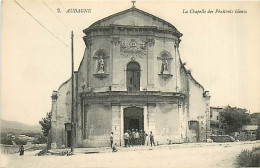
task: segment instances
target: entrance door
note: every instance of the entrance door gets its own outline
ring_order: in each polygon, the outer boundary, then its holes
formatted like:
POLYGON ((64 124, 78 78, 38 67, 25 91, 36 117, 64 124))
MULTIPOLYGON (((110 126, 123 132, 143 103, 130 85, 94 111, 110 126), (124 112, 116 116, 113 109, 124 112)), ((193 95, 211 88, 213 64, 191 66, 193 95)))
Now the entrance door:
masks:
POLYGON ((132 92, 140 91, 140 67, 138 63, 136 62, 130 62, 127 66, 126 77, 127 75, 127 81, 126 85, 127 87, 127 91, 132 92))
POLYGON ((190 137, 190 142, 198 142, 199 140, 199 122, 197 121, 189 121, 189 129, 193 135, 193 137, 190 137))
POLYGON ((128 130, 133 130, 131 129, 137 130, 135 129, 139 130, 137 131, 144 130, 144 119, 143 110, 142 108, 134 107, 131 107, 124 109, 124 132, 126 132, 128 130))
POLYGON ((71 147, 71 131, 67 131, 67 147, 71 147))
POLYGON ((71 147, 71 140, 72 136, 71 131, 71 123, 65 123, 65 140, 66 138, 65 146, 67 147, 71 147))
POLYGON ((131 129, 129 128, 136 130, 136 129, 140 130, 140 126, 139 128, 140 124, 138 123, 140 123, 139 119, 130 119, 128 127, 129 131, 131 129))

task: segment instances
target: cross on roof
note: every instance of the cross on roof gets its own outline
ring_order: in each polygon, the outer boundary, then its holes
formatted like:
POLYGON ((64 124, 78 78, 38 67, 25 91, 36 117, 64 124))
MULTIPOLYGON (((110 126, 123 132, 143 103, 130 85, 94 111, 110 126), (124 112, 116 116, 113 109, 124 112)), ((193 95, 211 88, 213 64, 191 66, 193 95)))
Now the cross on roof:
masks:
POLYGON ((134 4, 137 2, 134 0, 131 1, 133 5, 132 7, 136 7, 135 6, 134 4))

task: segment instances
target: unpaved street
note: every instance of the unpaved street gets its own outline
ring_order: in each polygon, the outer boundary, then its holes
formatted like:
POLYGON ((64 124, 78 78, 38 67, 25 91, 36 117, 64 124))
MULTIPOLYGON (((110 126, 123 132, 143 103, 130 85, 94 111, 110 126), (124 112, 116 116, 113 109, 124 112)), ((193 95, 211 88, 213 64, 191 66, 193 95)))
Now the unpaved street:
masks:
POLYGON ((122 149, 115 153, 110 152, 110 149, 108 152, 91 154, 85 154, 84 149, 77 149, 78 152, 73 156, 37 156, 33 155, 38 151, 27 151, 24 156, 20 157, 18 154, 2 155, 1 158, 1 167, 27 167, 35 168, 39 167, 56 168, 63 167, 61 168, 74 167, 121 167, 119 168, 128 167, 154 167, 158 168, 167 167, 190 167, 194 168, 213 167, 235 167, 235 159, 242 149, 251 149, 252 147, 259 146, 260 142, 242 142, 244 143, 236 142, 235 143, 211 144, 185 144, 165 146, 161 146, 153 148, 147 147, 135 147, 130 150, 122 149))

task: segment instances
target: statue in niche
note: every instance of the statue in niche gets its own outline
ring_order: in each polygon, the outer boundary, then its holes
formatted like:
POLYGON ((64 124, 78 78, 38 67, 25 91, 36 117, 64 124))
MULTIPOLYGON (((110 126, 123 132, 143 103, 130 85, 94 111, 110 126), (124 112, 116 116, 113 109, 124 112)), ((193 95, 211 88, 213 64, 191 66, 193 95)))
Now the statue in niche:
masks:
POLYGON ((162 61, 162 65, 161 74, 169 74, 168 67, 168 61, 169 60, 165 59, 162 61))
POLYGON ((100 56, 98 62, 99 64, 98 69, 98 73, 104 73, 104 61, 102 57, 103 56, 100 56))

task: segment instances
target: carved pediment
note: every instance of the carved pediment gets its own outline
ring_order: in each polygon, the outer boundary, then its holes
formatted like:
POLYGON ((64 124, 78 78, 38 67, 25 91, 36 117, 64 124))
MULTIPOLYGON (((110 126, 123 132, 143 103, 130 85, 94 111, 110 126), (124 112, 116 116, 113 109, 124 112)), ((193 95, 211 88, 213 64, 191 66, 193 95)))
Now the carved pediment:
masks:
POLYGON ((125 56, 126 57, 133 57, 137 56, 138 57, 142 57, 146 55, 147 51, 147 45, 145 41, 140 39, 141 38, 127 38, 122 41, 120 41, 120 51, 121 55, 125 56))

